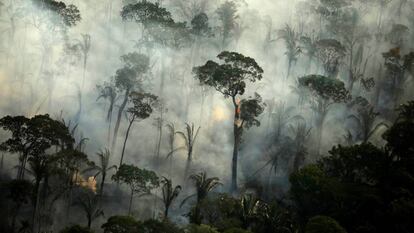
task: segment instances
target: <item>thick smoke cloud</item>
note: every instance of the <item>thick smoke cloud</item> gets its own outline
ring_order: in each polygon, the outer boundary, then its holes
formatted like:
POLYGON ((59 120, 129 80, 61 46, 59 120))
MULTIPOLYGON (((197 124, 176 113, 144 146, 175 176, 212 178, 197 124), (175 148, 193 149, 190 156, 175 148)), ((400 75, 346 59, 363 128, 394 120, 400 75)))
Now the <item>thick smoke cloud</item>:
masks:
MULTIPOLYGON (((280 159, 273 172, 267 163, 274 152, 269 147, 274 139, 275 123, 271 116, 277 109, 270 113, 274 103, 284 104, 290 111, 283 135, 291 135, 290 126, 294 127, 299 120, 295 116, 299 115, 312 131, 306 143, 308 153, 304 163, 313 162, 325 154, 334 144, 345 142, 346 128, 350 123, 347 118, 351 110, 345 105, 333 105, 325 120, 321 154, 315 152, 316 137, 314 124, 316 117, 306 100, 303 106, 298 105, 298 95, 294 91, 297 78, 310 73, 323 74, 323 66, 315 59, 308 70, 306 57, 303 52, 295 62, 287 79, 288 61, 285 44, 278 31, 288 25, 302 35, 318 35, 319 20, 312 16, 307 7, 318 1, 254 0, 236 1, 237 11, 237 33, 226 46, 221 46, 218 32, 220 23, 216 10, 224 1, 214 0, 194 1, 169 0, 159 1, 170 12, 176 22, 186 21, 189 26, 193 16, 200 11, 193 7, 205 2, 202 10, 208 15, 210 25, 216 35, 203 41, 195 57, 193 45, 177 49, 157 44, 150 48, 136 47, 141 34, 141 26, 134 22, 123 22, 120 13, 124 3, 136 1, 89 0, 77 1, 65 0, 65 4, 74 4, 79 8, 82 19, 76 26, 64 29, 56 25, 56 15, 35 7, 30 0, 5 0, 0 2, 2 23, 0 27, 2 31, 0 45, 0 115, 23 115, 28 117, 47 113, 56 118, 62 118, 74 125, 78 119, 77 139, 88 138, 85 150, 91 160, 97 161, 96 153, 101 149, 110 147, 106 117, 108 105, 104 100, 98 98, 97 86, 110 81, 117 69, 122 67, 121 56, 134 51, 146 54, 151 59, 150 81, 144 85, 145 91, 158 95, 165 105, 164 119, 160 152, 161 166, 157 168, 155 160, 159 134, 155 120, 161 113, 157 111, 149 118, 134 124, 125 150, 125 162, 156 170, 158 174, 171 177, 175 183, 184 183, 182 176, 185 168, 186 150, 178 150, 171 161, 166 158, 169 152, 167 123, 174 123, 176 130, 185 131, 185 123, 194 123, 196 128, 200 127, 200 133, 194 147, 194 162, 191 172, 206 171, 209 175, 219 177, 224 185, 218 190, 227 191, 231 175, 231 156, 233 148, 233 123, 232 102, 213 89, 200 86, 192 71, 193 67, 202 65, 208 60, 215 60, 221 50, 235 51, 255 59, 264 71, 264 77, 260 82, 249 84, 244 97, 252 96, 256 92, 260 94, 267 104, 265 112, 259 117, 261 126, 244 131, 239 161, 239 181, 241 186, 257 180, 264 184, 271 183, 276 184, 281 194, 288 189, 288 178, 293 162, 292 158, 280 159), (82 34, 89 34, 91 43, 83 81, 83 59, 81 54, 70 54, 65 46, 82 42, 82 34)), ((378 68, 383 62, 382 52, 386 52, 394 46, 388 42, 379 42, 372 38, 364 46, 367 52, 363 57, 368 59, 366 76, 378 78, 378 68)), ((377 6, 370 7, 359 1, 356 5, 362 10, 361 23, 372 32, 377 31, 379 16, 377 6)), ((394 17, 399 4, 390 4, 382 14, 383 32, 389 32, 393 24, 413 25, 407 19, 394 17)), ((124 117, 119 132, 116 148, 112 148, 111 164, 118 164, 127 127, 127 122, 124 117)), ((5 153, 3 169, 13 177, 18 157, 5 153)), ((346 81, 347 75, 346 61, 341 62, 338 78, 346 81)), ((382 93, 378 101, 378 106, 391 106, 390 97, 382 93)), ((400 100, 409 99, 412 82, 407 82, 405 95, 400 100)), ((183 146, 184 140, 176 135, 175 148, 183 146)), ((353 94, 362 95, 362 87, 358 84, 353 94)), ((112 120, 114 124, 119 105, 117 103, 112 120)), ((136 201, 136 209, 140 205, 145 206, 145 201, 136 201)), ((0 139, 8 138, 7 132, 1 132, 0 139)), ((381 145, 382 140, 375 136, 373 141, 381 145)), ((404 52, 409 51, 409 43, 404 43, 404 52)), ((113 212, 123 212, 113 204, 113 212)), ((138 208, 144 211, 149 206, 138 208)), ((186 189, 185 193, 191 193, 191 189, 186 189)), ((118 194, 114 187, 113 195, 118 194)))

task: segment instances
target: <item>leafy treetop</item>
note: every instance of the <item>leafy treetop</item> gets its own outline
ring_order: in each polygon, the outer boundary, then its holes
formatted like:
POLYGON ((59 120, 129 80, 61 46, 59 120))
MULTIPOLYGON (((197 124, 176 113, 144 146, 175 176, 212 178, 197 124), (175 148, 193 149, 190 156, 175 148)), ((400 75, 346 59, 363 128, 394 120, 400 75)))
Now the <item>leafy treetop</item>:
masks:
POLYGON ((159 186, 159 179, 155 173, 155 172, 144 169, 141 169, 135 166, 131 165, 122 164, 119 168, 117 172, 112 177, 113 181, 124 183, 130 186, 130 187, 133 192, 147 194, 154 188, 159 186))
POLYGON ((201 83, 201 84, 211 86, 221 93, 226 97, 231 97, 233 98, 237 95, 243 95, 245 91, 246 81, 254 82, 262 79, 263 69, 258 65, 254 59, 235 52, 223 51, 217 57, 224 63, 220 64, 210 60, 205 65, 194 68, 194 72, 201 83))
POLYGON ((299 78, 299 85, 309 88, 314 95, 326 100, 330 100, 337 103, 349 101, 350 97, 349 91, 345 88, 345 84, 341 81, 337 79, 324 76, 320 75, 310 75, 299 78))

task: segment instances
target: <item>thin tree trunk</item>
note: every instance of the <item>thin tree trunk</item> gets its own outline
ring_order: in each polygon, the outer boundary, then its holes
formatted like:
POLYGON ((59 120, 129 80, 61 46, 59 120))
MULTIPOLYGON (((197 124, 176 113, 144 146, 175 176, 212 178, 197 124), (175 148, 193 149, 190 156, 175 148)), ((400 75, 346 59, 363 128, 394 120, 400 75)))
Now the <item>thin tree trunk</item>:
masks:
POLYGON ((104 189, 105 180, 106 176, 106 172, 103 172, 102 175, 102 179, 100 187, 100 194, 101 198, 103 197, 104 189))
POLYGON ((187 158, 185 170, 184 177, 184 181, 185 183, 188 177, 189 173, 189 171, 191 166, 192 160, 192 149, 190 145, 190 148, 188 148, 187 158))
POLYGON ((235 97, 233 97, 234 111, 234 120, 233 129, 234 143, 233 148, 232 167, 232 171, 231 190, 230 188, 231 193, 233 193, 237 191, 237 170, 238 154, 240 139, 240 127, 236 124, 239 119, 239 112, 238 105, 236 102, 235 97))
POLYGON ((114 135, 112 141, 111 151, 113 152, 115 149, 117 138, 118 133, 120 125, 121 120, 122 118, 123 112, 127 104, 130 91, 130 89, 127 89, 125 92, 125 96, 123 101, 120 107, 118 112, 117 119, 114 130, 114 135))
POLYGON ((131 188, 131 191, 129 203, 128 215, 131 216, 131 209, 133 197, 133 191, 131 188))
POLYGON ((128 139, 130 130, 132 125, 134 121, 134 119, 131 121, 130 121, 126 134, 122 150, 120 164, 119 166, 123 165, 122 164, 125 150, 127 141, 128 139))

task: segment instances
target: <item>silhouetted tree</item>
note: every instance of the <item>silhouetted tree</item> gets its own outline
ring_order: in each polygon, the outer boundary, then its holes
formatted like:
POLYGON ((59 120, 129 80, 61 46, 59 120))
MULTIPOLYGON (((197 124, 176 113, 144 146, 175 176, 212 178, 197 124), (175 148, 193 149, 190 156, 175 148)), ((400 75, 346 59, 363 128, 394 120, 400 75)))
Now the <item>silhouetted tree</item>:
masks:
POLYGON ((130 198, 128 211, 128 215, 131 215, 131 209, 133 197, 134 195, 139 194, 141 195, 150 194, 151 190, 159 186, 159 179, 155 173, 155 172, 144 169, 141 169, 135 166, 131 165, 122 164, 114 175, 113 174, 112 179, 117 182, 124 183, 128 185, 130 189, 130 198))
POLYGON ((311 105, 311 109, 317 114, 316 121, 316 127, 318 131, 317 137, 318 137, 316 150, 319 154, 323 130, 323 125, 327 114, 331 106, 336 103, 347 102, 350 98, 349 92, 345 88, 344 83, 337 79, 323 76, 319 75, 309 75, 303 77, 299 79, 299 84, 304 87, 306 87, 310 90, 312 98, 310 100, 311 105))
POLYGON ((190 215, 190 222, 198 224, 200 224, 202 219, 201 220, 200 211, 200 205, 203 200, 207 197, 208 193, 214 189, 222 183, 219 182, 219 178, 216 177, 208 178, 206 172, 200 172, 202 173, 190 175, 190 178, 194 183, 196 190, 196 194, 191 195, 186 198, 182 201, 181 206, 188 200, 191 198, 196 197, 196 203, 194 209, 190 215))
POLYGON ((97 154, 99 158, 99 163, 98 165, 94 164, 91 168, 87 169, 96 172, 94 176, 95 177, 96 177, 101 174, 101 180, 100 189, 99 193, 102 198, 104 191, 105 180, 107 175, 109 171, 117 168, 116 165, 109 166, 111 165, 109 164, 111 155, 109 150, 105 148, 105 150, 103 151, 98 152, 97 154))
POLYGON ((149 58, 145 55, 134 52, 126 55, 121 56, 121 60, 124 64, 123 68, 117 70, 115 76, 115 85, 118 90, 123 93, 123 99, 118 111, 117 119, 114 130, 114 135, 112 141, 112 150, 114 150, 116 144, 118 132, 122 117, 124 113, 125 108, 127 105, 130 94, 136 89, 140 89, 146 74, 149 69, 149 58))
POLYGON ((161 182, 162 186, 162 188, 163 202, 165 207, 164 214, 165 218, 168 218, 168 215, 170 207, 173 202, 178 196, 182 189, 183 188, 179 185, 173 187, 172 182, 173 181, 164 177, 163 178, 161 182))
POLYGON ((200 128, 199 126, 196 131, 194 125, 194 124, 189 125, 191 124, 186 123, 186 129, 185 133, 181 131, 177 131, 176 134, 180 135, 184 140, 185 142, 185 146, 177 149, 184 149, 184 147, 187 151, 187 159, 184 174, 184 181, 187 180, 188 173, 189 173, 193 157, 193 150, 200 128))
POLYGON ((298 44, 299 36, 295 31, 293 28, 292 28, 287 24, 284 29, 279 30, 278 35, 279 33, 279 38, 284 40, 285 45, 288 51, 284 54, 287 56, 288 60, 288 66, 286 78, 288 79, 290 75, 291 69, 293 64, 296 63, 298 57, 301 52, 301 48, 298 44))
POLYGON ((260 96, 257 93, 254 98, 243 100, 240 101, 237 96, 244 94, 247 81, 254 82, 258 81, 262 79, 263 69, 257 64, 255 60, 238 53, 225 51, 219 54, 218 58, 224 62, 221 65, 211 60, 202 66, 194 68, 194 73, 202 85, 207 85, 213 87, 219 92, 223 94, 225 98, 231 98, 234 108, 234 143, 232 165, 232 174, 231 191, 233 192, 237 190, 237 173, 238 153, 242 132, 244 127, 258 126, 261 123, 255 118, 262 113, 264 109, 262 105, 260 96))
POLYGON ((152 94, 148 93, 146 93, 132 92, 129 97, 132 104, 132 106, 127 109, 127 112, 129 124, 126 133, 121 155, 120 166, 122 165, 127 140, 128 140, 129 135, 132 124, 137 121, 140 121, 147 118, 152 114, 153 110, 153 109, 158 103, 158 97, 152 94))
POLYGON ((94 193, 88 192, 84 193, 79 197, 78 198, 76 204, 80 206, 85 213, 87 220, 87 226, 89 230, 91 227, 92 221, 102 216, 104 216, 104 212, 103 211, 99 206, 99 199, 94 193))

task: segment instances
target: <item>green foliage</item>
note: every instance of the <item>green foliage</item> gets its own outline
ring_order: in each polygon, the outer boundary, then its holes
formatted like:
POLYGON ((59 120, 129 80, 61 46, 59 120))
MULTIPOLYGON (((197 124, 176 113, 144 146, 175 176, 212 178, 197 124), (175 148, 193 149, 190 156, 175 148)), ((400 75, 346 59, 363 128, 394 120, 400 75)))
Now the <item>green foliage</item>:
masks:
POLYGON ((117 172, 112 176, 112 180, 119 182, 124 183, 130 186, 131 190, 135 193, 147 194, 151 192, 151 190, 159 186, 159 179, 155 172, 144 169, 141 169, 133 165, 122 164, 119 168, 117 172))
POLYGON ((310 75, 299 78, 299 85, 309 88, 314 95, 323 99, 331 101, 337 103, 341 102, 345 102, 350 99, 350 95, 343 82, 337 79, 323 76, 319 75, 310 75))
POLYGON ((414 133, 414 101, 409 101, 408 103, 400 106, 398 110, 399 112, 398 117, 396 121, 392 127, 386 131, 383 137, 388 143, 387 146, 393 151, 395 155, 405 160, 413 160, 413 156, 414 148, 412 141, 414 133))
POLYGON ((212 34, 211 29, 209 25, 209 19, 206 13, 203 12, 198 14, 191 20, 191 31, 194 35, 199 36, 211 36, 212 34))
POLYGON ((161 180, 162 186, 162 190, 163 200, 165 207, 165 217, 168 217, 168 211, 172 203, 178 196, 182 189, 183 188, 179 185, 173 187, 172 182, 171 180, 164 177, 163 178, 162 182, 161 180))
POLYGON ((193 197, 196 196, 197 200, 195 206, 191 212, 190 213, 190 222, 193 223, 200 224, 202 220, 202 217, 200 211, 200 205, 202 201, 206 199, 210 191, 211 191, 221 184, 219 181, 219 178, 215 177, 208 178, 206 172, 200 172, 202 173, 190 175, 190 178, 193 182, 195 186, 196 190, 196 194, 190 196, 183 200, 181 205, 183 205, 188 199, 193 197))
POLYGON ((265 106, 260 95, 256 93, 255 92, 255 96, 253 98, 245 99, 241 100, 240 105, 240 118, 242 122, 242 126, 249 128, 253 126, 260 126, 260 121, 256 118, 263 113, 265 106))
POLYGON ((305 232, 308 233, 346 233, 346 230, 340 226, 338 222, 334 219, 326 216, 315 216, 310 219, 306 226, 306 228, 305 232))
POLYGON ((162 25, 168 25, 174 22, 170 13, 164 8, 159 5, 159 3, 154 3, 147 1, 140 1, 135 4, 129 4, 123 7, 121 14, 123 20, 130 20, 144 25, 144 27, 149 27, 154 26, 159 24, 162 25))
POLYGON ((376 184, 382 180, 384 171, 387 169, 388 158, 389 159, 388 155, 382 150, 369 143, 364 143, 364 144, 345 147, 339 145, 328 152, 332 155, 322 159, 320 163, 327 176, 339 178, 341 182, 348 183, 363 183, 369 185, 376 184))
POLYGON ((250 233, 252 232, 244 229, 238 228, 231 228, 227 230, 222 233, 250 233))
POLYGON ((138 232, 138 227, 139 229, 140 222, 135 220, 133 217, 129 216, 111 216, 107 221, 107 222, 102 225, 103 230, 104 228, 104 233, 131 233, 138 232))
POLYGON ((115 86, 120 90, 130 90, 137 86, 141 88, 144 76, 149 70, 149 58, 145 55, 134 52, 121 56, 121 61, 123 62, 124 66, 116 71, 115 78, 115 86))
POLYGON ((193 71, 201 84, 211 86, 226 97, 234 97, 237 95, 243 95, 245 91, 246 81, 254 82, 262 79, 263 70, 256 62, 253 58, 242 56, 244 55, 234 52, 229 52, 225 51, 218 55, 219 59, 225 63, 219 64, 213 61, 209 61, 204 65, 199 67, 195 67, 193 71))
POLYGON ((236 28, 237 24, 236 19, 238 18, 237 11, 237 6, 235 2, 231 1, 226 1, 220 5, 217 9, 216 12, 218 16, 221 23, 221 27, 222 43, 223 46, 227 44, 228 40, 234 33, 234 29, 236 28))
POLYGON ((208 225, 200 224, 202 225, 190 224, 187 228, 187 232, 190 233, 218 233, 218 231, 214 228, 208 225))
POLYGON ((62 24, 68 27, 72 27, 77 25, 77 24, 81 19, 80 11, 79 10, 76 6, 72 4, 66 5, 64 2, 52 0, 32 0, 35 5, 37 6, 41 9, 50 11, 56 14, 61 20, 62 24))
POLYGON ((302 217, 301 221, 305 221, 309 217, 326 212, 331 208, 333 197, 333 192, 339 189, 337 187, 337 182, 332 179, 328 177, 324 174, 323 170, 316 165, 307 165, 298 171, 291 174, 290 179, 289 178, 291 184, 290 193, 297 206, 298 211, 302 217))
POLYGON ((183 233, 183 230, 182 230, 177 226, 173 223, 169 222, 168 220, 160 221, 152 219, 151 219, 141 223, 138 227, 138 231, 135 233, 161 233, 159 232, 166 233, 183 233))
POLYGON ((42 178, 45 172, 45 168, 48 166, 46 161, 51 162, 52 157, 46 155, 46 151, 53 146, 58 146, 63 149, 72 149, 74 145, 74 140, 66 125, 62 122, 52 119, 47 115, 37 115, 31 118, 27 118, 23 116, 7 116, 0 119, 0 127, 7 131, 11 132, 11 137, 0 144, 0 150, 19 154, 20 165, 18 173, 18 178, 23 178, 26 163, 28 160, 33 169, 34 168, 38 179, 42 178))
POLYGON ((83 227, 78 225, 74 225, 74 226, 67 227, 64 229, 59 232, 61 233, 93 233, 93 231, 86 227, 83 227))
POLYGON ((149 93, 133 92, 132 92, 129 97, 130 102, 133 103, 131 107, 127 109, 127 113, 130 115, 130 119, 132 120, 138 119, 140 120, 148 118, 152 113, 153 112, 153 108, 157 106, 159 102, 158 101, 158 97, 154 95, 149 93))

